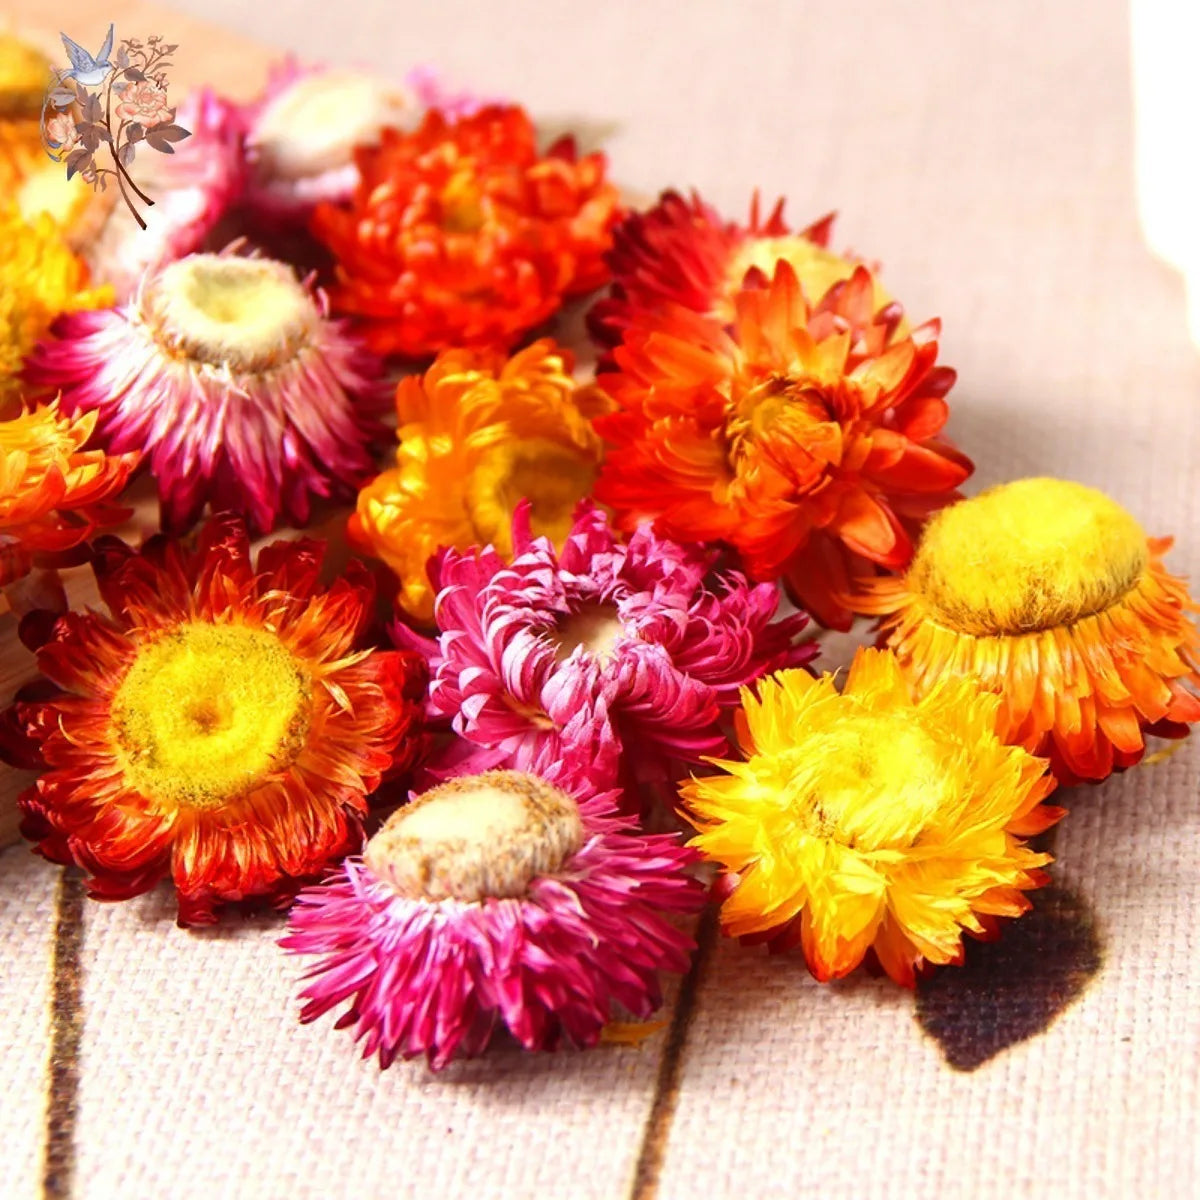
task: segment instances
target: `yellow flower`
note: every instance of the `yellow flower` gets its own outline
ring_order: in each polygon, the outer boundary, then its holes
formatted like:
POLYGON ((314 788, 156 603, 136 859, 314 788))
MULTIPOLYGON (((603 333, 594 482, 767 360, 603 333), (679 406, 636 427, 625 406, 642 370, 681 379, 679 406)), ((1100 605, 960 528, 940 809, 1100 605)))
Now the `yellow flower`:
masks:
POLYGON ((51 78, 51 64, 41 51, 6 31, 0 31, 0 117, 6 120, 19 117, 37 119, 43 97, 51 78))
MULTIPOLYGON (((51 64, 39 50, 0 30, 0 197, 13 201, 21 214, 28 219, 47 211, 70 236, 79 235, 80 245, 107 211, 116 192, 97 194, 79 177, 67 180, 65 167, 48 156, 42 142, 40 119, 44 94, 51 79, 51 64)), ((0 255, 8 253, 7 245, 0 255)))
POLYGON ((0 414, 10 407, 18 394, 17 375, 26 356, 59 313, 112 304, 111 288, 87 289, 87 270, 83 262, 71 251, 55 221, 45 214, 26 221, 12 204, 0 209, 0 414))
POLYGON ((691 821, 700 832, 691 842, 729 875, 721 920, 727 934, 785 949, 801 944, 811 972, 821 981, 847 975, 871 949, 892 979, 911 987, 920 965, 962 962, 962 931, 983 937, 996 934, 998 917, 1016 917, 1031 907, 1023 891, 1043 885, 1049 855, 1033 851, 1022 840, 1057 821, 1064 811, 1041 804, 1054 787, 1043 760, 1001 742, 995 730, 999 698, 981 692, 967 680, 949 680, 915 702, 897 660, 883 651, 859 650, 840 695, 829 673, 818 680, 801 670, 783 671, 758 682, 758 696, 744 688, 738 726, 744 762, 717 761, 724 774, 692 780, 680 789, 691 821))
POLYGON ((1101 779, 1142 759, 1147 735, 1181 737, 1200 717, 1200 633, 1187 615, 1198 610, 1183 581, 1168 572, 1162 561, 1171 539, 1149 539, 1135 518, 1103 493, 1075 482, 1039 477, 1003 484, 942 511, 927 526, 906 577, 871 581, 859 610, 883 615, 885 637, 920 693, 937 686, 948 673, 967 677, 1000 697, 1000 736, 1047 758, 1061 784, 1101 779))
POLYGON ((354 544, 384 560, 400 579, 400 603, 413 616, 428 622, 433 614, 433 594, 426 572, 427 561, 441 547, 464 549, 489 542, 504 556, 510 555, 512 512, 523 498, 530 501, 533 533, 550 537, 560 548, 569 531, 576 503, 590 492, 602 455, 602 443, 590 424, 599 401, 593 390, 575 388, 571 353, 545 338, 509 358, 489 351, 443 351, 423 377, 408 377, 399 384, 396 400, 399 423, 396 463, 362 490, 349 529, 354 544))

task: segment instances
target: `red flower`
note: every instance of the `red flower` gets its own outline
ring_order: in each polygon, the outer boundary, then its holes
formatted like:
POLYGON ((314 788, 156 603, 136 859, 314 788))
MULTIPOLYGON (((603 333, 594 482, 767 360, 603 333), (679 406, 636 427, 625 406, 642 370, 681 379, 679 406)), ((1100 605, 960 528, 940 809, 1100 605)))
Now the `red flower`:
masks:
POLYGON ((936 365, 938 325, 934 320, 905 335, 898 304, 876 309, 874 279, 864 266, 815 302, 807 298, 790 263, 780 260, 768 286, 748 286, 733 296, 733 323, 668 304, 660 317, 631 325, 614 356, 617 370, 600 375, 601 385, 620 410, 596 419, 595 427, 612 445, 596 487, 597 498, 614 509, 620 529, 633 530, 642 520, 655 519, 662 534, 683 541, 725 541, 739 551, 754 580, 783 579, 797 602, 828 626, 848 629, 853 614, 848 605, 864 578, 906 566, 912 555, 912 536, 930 511, 947 503, 972 469, 967 459, 937 436, 947 417, 946 393, 955 379, 953 370, 936 365))
POLYGON ((422 744, 417 732, 425 672, 417 656, 362 647, 373 599, 366 573, 352 572, 326 589, 318 582, 323 546, 313 541, 277 542, 264 548, 253 565, 243 524, 223 517, 204 526, 195 552, 160 536, 136 552, 114 537, 96 542, 96 579, 110 614, 70 612, 59 619, 38 655, 41 671, 57 693, 17 706, 23 733, 45 763, 41 778, 19 798, 25 833, 51 861, 78 864, 90 874, 89 891, 100 899, 123 899, 147 890, 168 874, 177 886, 180 923, 210 923, 218 904, 257 896, 286 902, 301 884, 361 843, 361 815, 385 772, 411 765, 422 744))
MULTIPOLYGON (((779 260, 790 262, 808 299, 815 302, 837 282, 849 279, 859 262, 828 250, 834 215, 830 214, 799 231, 792 231, 783 219, 784 202, 780 199, 763 220, 757 195, 753 199, 747 225, 726 221, 694 192, 689 200, 670 190, 646 213, 628 213, 613 231, 613 248, 606 257, 613 276, 609 294, 594 305, 587 319, 593 337, 606 352, 619 345, 629 326, 655 317, 672 305, 729 322, 733 315, 733 298, 750 279, 765 285, 779 260)), ((888 302, 885 293, 877 290, 879 304, 888 302)), ((604 363, 611 363, 611 354, 605 353, 604 363)))
POLYGON ((538 154, 534 126, 521 108, 494 106, 454 121, 433 109, 414 133, 384 130, 380 146, 359 148, 356 160, 361 179, 348 207, 320 204, 313 218, 313 229, 337 257, 337 283, 331 294, 335 308, 362 318, 369 346, 376 352, 423 358, 447 347, 511 346, 521 335, 553 315, 565 297, 592 291, 608 278, 603 260, 618 213, 617 189, 606 179, 603 155, 577 156, 572 139, 559 140, 543 157, 538 154))

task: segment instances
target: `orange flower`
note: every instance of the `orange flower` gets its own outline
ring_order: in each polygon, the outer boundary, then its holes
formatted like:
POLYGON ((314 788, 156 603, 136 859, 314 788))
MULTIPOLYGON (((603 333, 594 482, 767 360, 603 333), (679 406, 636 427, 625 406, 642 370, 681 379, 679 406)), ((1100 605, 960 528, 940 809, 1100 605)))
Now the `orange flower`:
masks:
POLYGON ((6 586, 30 571, 35 557, 70 550, 87 540, 97 528, 117 524, 129 514, 111 501, 121 491, 138 460, 138 454, 107 455, 98 449, 84 450, 97 419, 94 413, 71 419, 59 414, 57 402, 19 414, 15 419, 0 422, 0 587, 6 586))
POLYGON ((597 419, 596 428, 612 444, 595 491, 627 530, 652 517, 664 533, 679 540, 724 540, 739 551, 749 573, 758 580, 783 579, 793 596, 827 626, 848 628, 853 615, 845 600, 862 579, 906 566, 912 554, 912 536, 929 513, 947 502, 972 469, 969 460, 937 436, 947 417, 946 393, 954 381, 954 371, 936 365, 938 324, 935 320, 904 334, 898 305, 875 309, 875 280, 862 265, 815 303, 806 297, 790 262, 780 261, 768 286, 748 286, 733 296, 733 324, 668 305, 660 318, 631 325, 615 355, 616 371, 601 374, 599 382, 620 411, 597 419))
POLYGON ((559 548, 569 532, 577 503, 592 489, 603 447, 590 422, 595 393, 574 386, 572 354, 547 338, 506 359, 500 352, 444 351, 424 375, 404 378, 397 389, 398 440, 396 464, 362 489, 348 529, 356 546, 383 559, 400 579, 400 603, 413 616, 428 622, 433 616, 433 596, 425 565, 437 549, 491 543, 505 556, 511 553, 512 517, 518 502, 528 498, 533 534, 549 536, 559 548))
POLYGON ((1135 519, 1106 495, 1077 483, 1052 479, 1028 479, 996 487, 944 510, 928 525, 906 577, 874 581, 860 607, 884 615, 882 636, 909 672, 918 695, 931 691, 947 676, 966 676, 1000 697, 1000 732, 1005 739, 1048 759, 1061 783, 1101 779, 1142 759, 1146 735, 1181 737, 1200 715, 1200 633, 1185 614, 1198 611, 1183 582, 1162 566, 1171 539, 1148 539, 1135 519))
POLYGON ((75 864, 88 871, 90 892, 100 899, 122 899, 146 891, 166 876, 176 883, 180 923, 208 923, 219 905, 259 897, 285 903, 302 883, 360 844, 367 799, 387 771, 409 767, 423 746, 418 730, 426 670, 416 654, 370 650, 363 638, 374 612, 373 588, 361 563, 327 588, 320 583, 323 544, 306 539, 272 543, 252 558, 244 525, 230 517, 206 524, 193 551, 159 536, 137 552, 113 537, 97 544, 95 561, 98 587, 109 612, 66 613, 37 653, 44 679, 36 701, 20 704, 1 749, 11 758, 41 759, 41 778, 19 798, 24 832, 50 861, 75 864))
POLYGON ((384 130, 380 146, 360 148, 355 156, 361 179, 348 208, 320 205, 313 218, 313 229, 337 257, 337 283, 331 294, 335 308, 362 318, 369 346, 377 352, 418 358, 448 347, 508 346, 557 311, 565 297, 596 289, 608 276, 602 260, 618 215, 618 191, 605 177, 605 159, 599 153, 578 158, 572 140, 564 138, 539 157, 533 124, 521 108, 495 106, 453 121, 434 109, 414 133, 384 130))
MULTIPOLYGON (((749 282, 767 284, 780 260, 790 262, 808 299, 818 301, 834 284, 849 279, 860 261, 828 250, 834 215, 830 214, 800 231, 792 231, 783 219, 784 201, 780 199, 764 220, 760 214, 758 196, 754 196, 747 225, 726 221, 694 192, 689 200, 668 190, 649 211, 628 213, 613 231, 613 247, 606 258, 613 274, 610 294, 596 303, 587 317, 594 339, 607 351, 619 344, 627 328, 662 314, 665 306, 677 305, 728 322, 733 316, 733 297, 749 282)), ((888 303, 887 295, 876 283, 876 308, 888 303)))

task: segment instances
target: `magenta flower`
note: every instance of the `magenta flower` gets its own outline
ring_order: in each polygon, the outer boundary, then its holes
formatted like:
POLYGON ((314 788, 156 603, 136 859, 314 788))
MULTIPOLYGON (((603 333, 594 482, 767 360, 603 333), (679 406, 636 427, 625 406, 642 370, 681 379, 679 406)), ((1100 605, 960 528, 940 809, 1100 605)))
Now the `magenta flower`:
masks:
POLYGON ((648 1017, 662 1002, 658 972, 684 972, 695 944, 667 918, 700 908, 703 889, 685 871, 694 857, 673 835, 632 833, 617 815, 613 793, 596 793, 572 765, 561 761, 526 772, 496 771, 457 778, 432 789, 397 811, 367 845, 362 857, 346 860, 325 883, 299 893, 282 946, 318 960, 305 975, 303 1022, 346 1004, 337 1026, 352 1029, 365 1057, 377 1055, 383 1069, 399 1058, 425 1057, 435 1071, 457 1057, 478 1056, 501 1026, 528 1050, 593 1046, 617 1005, 636 1017, 648 1017))
POLYGON ((739 688, 769 672, 807 663, 816 655, 815 643, 797 641, 808 620, 803 613, 776 619, 779 593, 773 584, 750 586, 737 571, 713 576, 714 552, 702 546, 673 543, 643 527, 625 543, 612 531, 602 510, 584 501, 560 554, 548 539, 531 536, 527 504, 515 514, 511 565, 491 548, 446 552, 431 566, 440 634, 435 643, 397 627, 397 643, 425 651, 431 666, 430 716, 450 721, 455 732, 481 748, 475 763, 521 768, 544 753, 557 756, 586 736, 592 753, 599 744, 594 776, 601 783, 670 775, 670 759, 692 762, 726 752, 720 721, 723 710, 737 706, 739 688), (598 738, 593 727, 597 721, 611 721, 611 736, 598 738))
POLYGON ((175 121, 192 132, 189 138, 176 144, 171 155, 150 154, 144 182, 156 201, 147 215, 147 229, 141 230, 123 208, 118 209, 86 252, 95 282, 112 283, 119 303, 129 299, 147 272, 199 250, 240 197, 245 185, 246 168, 242 147, 243 131, 239 106, 221 98, 208 87, 190 95, 179 108, 175 121))
POLYGON ((282 517, 300 526, 308 520, 312 496, 349 495, 374 470, 367 443, 382 430, 375 418, 388 397, 379 362, 328 317, 323 295, 299 280, 288 265, 268 259, 227 253, 190 255, 147 276, 132 299, 117 308, 64 315, 52 328, 53 338, 39 345, 26 362, 26 379, 32 386, 61 391, 65 413, 97 412, 97 437, 115 452, 140 450, 158 484, 164 528, 176 532, 196 521, 206 504, 242 514, 256 532, 268 532, 282 517))

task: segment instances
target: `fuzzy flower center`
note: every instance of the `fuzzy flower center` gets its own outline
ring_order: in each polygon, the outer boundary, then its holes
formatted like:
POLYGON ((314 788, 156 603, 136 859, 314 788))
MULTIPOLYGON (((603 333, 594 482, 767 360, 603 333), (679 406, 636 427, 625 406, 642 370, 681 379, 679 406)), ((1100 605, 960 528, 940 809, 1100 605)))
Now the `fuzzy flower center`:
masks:
POLYGON ((311 687, 305 670, 272 632, 243 625, 219 625, 196 622, 183 625, 141 648, 113 698, 112 714, 129 787, 171 808, 216 809, 255 787, 269 775, 289 767, 302 748, 310 723, 311 687))
POLYGON ((548 537, 559 546, 570 532, 576 505, 590 489, 596 473, 594 464, 583 451, 575 451, 544 438, 531 437, 526 439, 506 441, 481 457, 466 483, 465 505, 473 529, 478 539, 507 549, 511 532, 512 513, 521 500, 529 499, 531 527, 535 535, 548 537))
POLYGON ((260 371, 277 367, 293 358, 319 319, 319 311, 287 265, 269 260, 212 254, 191 255, 163 269, 152 286, 148 310, 152 314, 156 337, 172 352, 211 366, 260 371))
POLYGON ((910 847, 922 831, 953 798, 953 785, 945 767, 945 749, 921 726, 914 711, 901 711, 893 713, 846 716, 821 736, 819 773, 795 777, 789 798, 791 812, 810 836, 833 841, 866 852, 910 847))
POLYGON ((594 656, 603 664, 612 659, 616 645, 625 631, 616 605, 609 603, 587 603, 560 619, 557 627, 556 640, 557 644, 556 661, 565 661, 579 648, 594 656))
POLYGON ((381 127, 399 124, 415 108, 413 98, 373 77, 348 71, 322 71, 297 80, 273 100, 262 113, 254 129, 254 149, 268 174, 285 179, 301 179, 350 163, 353 146, 376 143, 381 127))
MULTIPOLYGON (((856 268, 856 264, 801 236, 792 235, 777 237, 749 237, 731 258, 727 270, 725 296, 740 289, 747 272, 756 267, 770 280, 779 261, 786 261, 793 267, 807 297, 814 304, 836 283, 849 279, 856 268)), ((732 316, 732 305, 723 297, 718 306, 725 305, 729 311, 715 314, 727 318, 732 316)))
POLYGON ((535 877, 556 874, 583 843, 583 828, 578 806, 567 793, 523 772, 500 770, 455 779, 430 790, 393 815, 367 845, 363 859, 370 870, 404 897, 434 901, 480 902, 487 899, 523 896, 535 877))
POLYGON ((815 379, 774 374, 743 388, 735 388, 731 410, 725 424, 727 459, 734 473, 751 469, 751 461, 764 454, 774 457, 775 447, 781 451, 776 467, 792 477, 802 473, 817 477, 829 467, 840 463, 845 449, 843 432, 833 411, 830 398, 815 379), (794 447, 803 447, 804 455, 798 455, 794 447))
POLYGON ((925 600, 937 620, 960 632, 978 635, 1017 634, 1065 625, 1114 605, 1137 584, 1148 562, 1147 538, 1139 523, 1126 511, 1099 491, 1075 482, 1036 477, 1002 485, 941 511, 927 527, 908 577, 909 588, 925 600))
POLYGON ((473 170, 468 162, 454 174, 442 190, 439 199, 442 215, 442 226, 448 233, 474 233, 483 227, 486 221, 483 197, 473 170))

